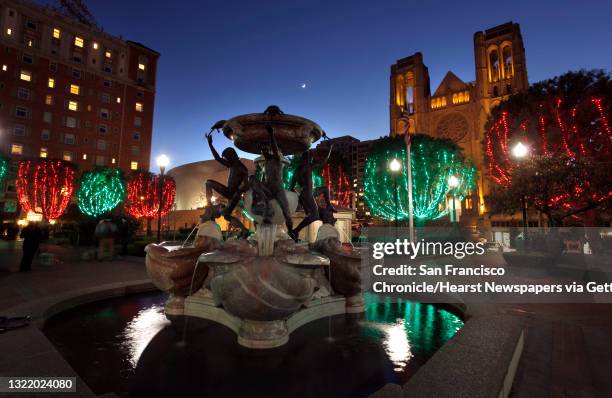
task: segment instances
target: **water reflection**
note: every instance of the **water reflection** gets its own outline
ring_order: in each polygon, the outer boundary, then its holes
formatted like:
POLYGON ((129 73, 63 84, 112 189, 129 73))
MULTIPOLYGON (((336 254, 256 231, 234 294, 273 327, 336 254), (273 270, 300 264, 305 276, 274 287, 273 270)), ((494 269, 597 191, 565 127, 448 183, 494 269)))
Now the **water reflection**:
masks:
POLYGON ((383 342, 383 346, 385 347, 385 351, 389 357, 390 361, 395 365, 394 371, 398 372, 402 372, 412 357, 414 356, 411 350, 411 346, 408 337, 404 319, 399 319, 395 325, 379 325, 373 324, 369 327, 375 327, 382 331, 385 335, 383 342))
POLYGON ((129 355, 129 361, 134 369, 136 367, 142 353, 154 336, 166 326, 170 324, 164 313, 164 307, 161 305, 154 305, 149 308, 141 310, 138 313, 126 326, 123 332, 119 335, 120 345, 129 355))

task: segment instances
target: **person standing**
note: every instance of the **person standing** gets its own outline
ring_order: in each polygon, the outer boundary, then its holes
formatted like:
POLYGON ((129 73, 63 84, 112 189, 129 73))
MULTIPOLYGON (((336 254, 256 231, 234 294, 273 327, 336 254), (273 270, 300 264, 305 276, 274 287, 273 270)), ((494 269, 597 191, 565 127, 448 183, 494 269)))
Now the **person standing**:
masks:
POLYGON ((23 256, 20 265, 20 272, 31 272, 31 267, 32 261, 35 255, 39 248, 43 235, 41 230, 37 223, 31 222, 22 230, 20 236, 23 240, 23 256))
POLYGON ((98 239, 98 244, 97 259, 100 261, 107 257, 109 260, 113 260, 114 240, 115 234, 117 229, 110 219, 102 219, 97 225, 94 232, 95 237, 98 239))

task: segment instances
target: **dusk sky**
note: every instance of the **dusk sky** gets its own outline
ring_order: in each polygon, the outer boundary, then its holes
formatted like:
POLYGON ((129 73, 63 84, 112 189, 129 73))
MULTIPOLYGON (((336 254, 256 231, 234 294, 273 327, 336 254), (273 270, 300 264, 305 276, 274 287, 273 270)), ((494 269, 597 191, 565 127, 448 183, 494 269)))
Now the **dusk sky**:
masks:
MULTIPOLYGON (((161 53, 157 77, 157 91, 153 135, 152 161, 160 153, 168 154, 174 166, 212 157, 202 136, 215 121, 244 113, 261 112, 270 104, 279 105, 286 113, 297 114, 318 122, 331 137, 349 134, 361 139, 369 139, 388 134, 389 67, 398 59, 420 50, 429 69, 432 93, 447 71, 451 70, 466 82, 474 80, 473 33, 511 20, 520 23, 525 44, 529 81, 533 82, 578 68, 610 68, 612 61, 610 42, 612 38, 612 1, 488 1, 484 2, 456 1, 213 1, 89 0, 88 4, 100 25, 110 33, 145 44, 161 53)), ((215 141, 220 149, 230 144, 218 134, 215 141)))

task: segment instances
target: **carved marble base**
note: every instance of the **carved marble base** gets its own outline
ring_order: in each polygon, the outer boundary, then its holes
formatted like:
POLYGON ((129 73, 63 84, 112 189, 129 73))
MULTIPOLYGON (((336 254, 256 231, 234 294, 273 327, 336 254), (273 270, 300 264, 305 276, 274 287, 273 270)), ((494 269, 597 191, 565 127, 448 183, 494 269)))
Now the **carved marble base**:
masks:
POLYGON ((215 306, 209 290, 202 289, 195 294, 185 299, 184 315, 208 319, 222 324, 234 331, 238 336, 238 343, 245 347, 256 349, 267 349, 281 346, 287 343, 292 332, 305 324, 321 318, 348 313, 361 312, 364 310, 356 311, 356 307, 347 307, 347 300, 341 296, 333 296, 314 299, 301 309, 285 320, 265 321, 255 321, 239 318, 230 314, 221 307, 215 306))

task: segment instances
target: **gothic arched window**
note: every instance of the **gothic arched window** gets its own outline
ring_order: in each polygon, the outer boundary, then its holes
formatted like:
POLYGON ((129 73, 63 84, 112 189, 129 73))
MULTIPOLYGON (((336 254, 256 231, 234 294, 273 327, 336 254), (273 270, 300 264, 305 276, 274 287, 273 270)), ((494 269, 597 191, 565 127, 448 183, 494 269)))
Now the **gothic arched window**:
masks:
POLYGON ((496 48, 492 48, 489 52, 489 80, 494 83, 500 79, 500 69, 499 56, 498 52, 496 48))
POLYGON ((502 56, 504 72, 504 77, 507 79, 512 77, 513 75, 513 63, 512 50, 510 44, 506 45, 502 48, 502 56))

